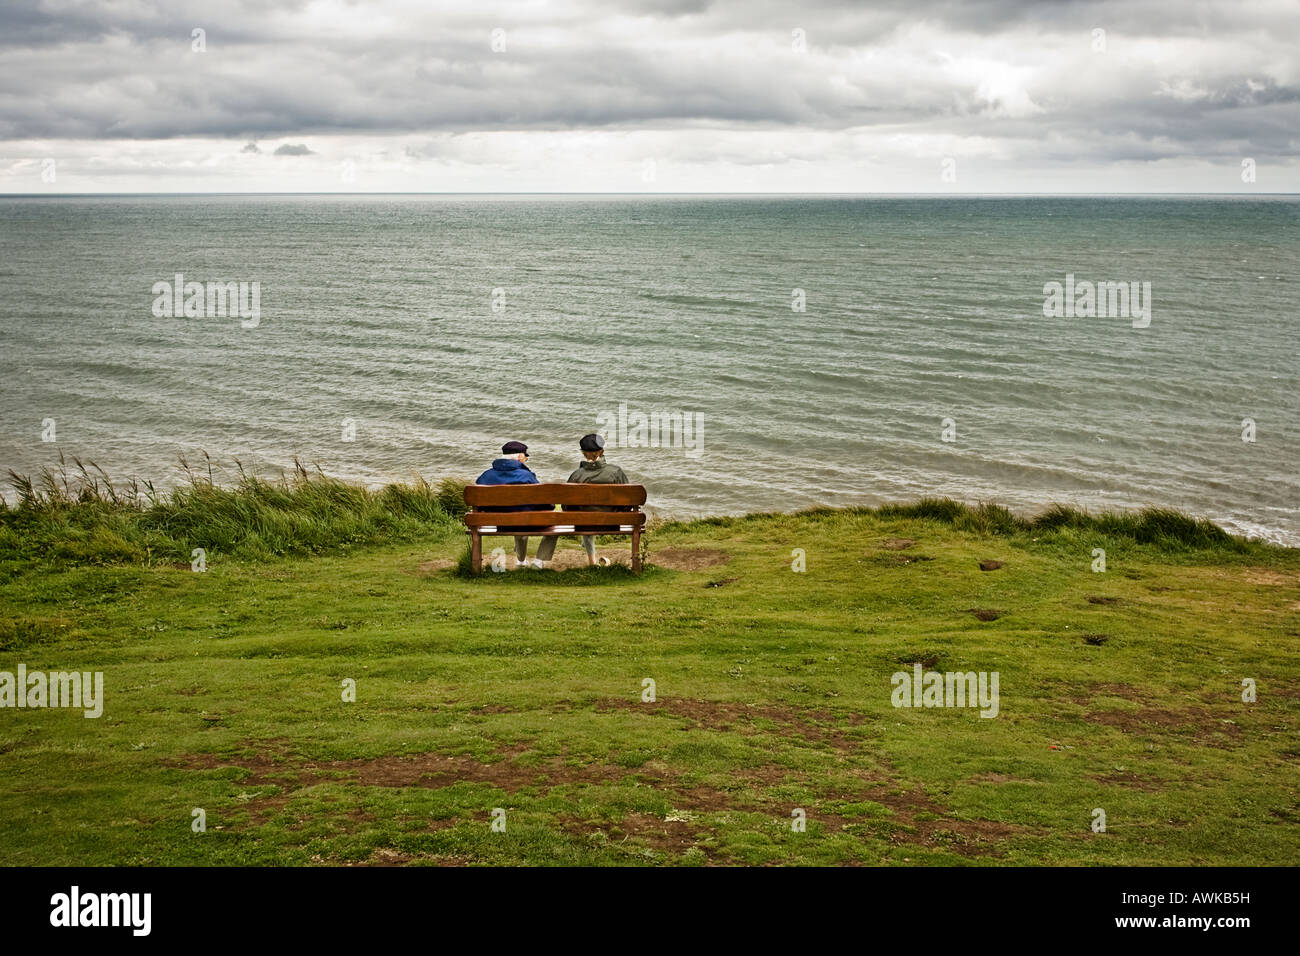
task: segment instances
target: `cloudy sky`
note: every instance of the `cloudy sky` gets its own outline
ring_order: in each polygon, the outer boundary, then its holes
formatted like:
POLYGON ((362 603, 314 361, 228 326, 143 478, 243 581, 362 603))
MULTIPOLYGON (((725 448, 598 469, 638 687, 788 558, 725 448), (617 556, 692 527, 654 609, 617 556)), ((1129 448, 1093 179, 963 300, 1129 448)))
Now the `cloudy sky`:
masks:
POLYGON ((1300 192, 1300 1, 1096 2, 769 0, 378 0, 369 3, 338 0, 6 0, 0 8, 0 192, 326 191, 897 192, 1300 192), (1244 161, 1253 161, 1255 182, 1242 181, 1244 161))

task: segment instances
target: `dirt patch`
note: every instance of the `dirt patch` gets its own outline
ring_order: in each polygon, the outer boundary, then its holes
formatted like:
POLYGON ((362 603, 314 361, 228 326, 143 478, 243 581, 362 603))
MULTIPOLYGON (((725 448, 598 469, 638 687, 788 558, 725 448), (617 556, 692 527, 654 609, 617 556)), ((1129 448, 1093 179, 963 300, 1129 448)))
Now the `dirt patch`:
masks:
POLYGON ((381 848, 374 851, 368 863, 372 866, 399 866, 410 862, 414 856, 387 848, 381 848))
POLYGON ((1011 775, 992 772, 987 772, 969 778, 969 782, 978 783, 995 783, 999 784, 1014 783, 1035 783, 1036 781, 1022 778, 1018 778, 1011 775))
MULTIPOLYGON (((730 559, 729 553, 718 549, 671 547, 649 552, 647 563, 671 570, 695 571, 726 564, 730 559)), ((576 546, 566 547, 562 543, 547 566, 547 570, 560 571, 585 567, 589 564, 585 551, 576 546)), ((631 566, 631 549, 627 547, 614 548, 596 546, 597 560, 607 559, 610 564, 631 566)), ((516 569, 513 549, 507 548, 507 573, 524 572, 537 570, 529 566, 516 569)), ((433 570, 441 566, 439 561, 431 561, 419 566, 423 574, 426 568, 433 570)), ((490 553, 485 553, 483 566, 486 570, 490 564, 490 553)), ((535 555, 536 542, 532 541, 529 546, 530 556, 535 555)), ((445 566, 454 566, 456 562, 450 561, 445 566)))
POLYGON ((525 787, 615 781, 630 772, 624 768, 602 766, 569 766, 556 758, 535 764, 522 764, 511 758, 487 764, 471 757, 427 753, 356 760, 312 761, 263 754, 251 757, 223 757, 199 753, 167 765, 185 769, 210 770, 235 767, 247 771, 239 783, 252 786, 271 785, 300 789, 327 783, 342 783, 378 787, 424 787, 437 789, 463 782, 486 783, 512 793, 525 787))
POLYGON ((1101 646, 1109 641, 1109 635, 1103 634, 1085 634, 1082 639, 1084 643, 1090 646, 1101 646))
POLYGON ((1261 567, 1215 567, 1209 568, 1185 569, 1182 574, 1196 578, 1256 585, 1272 588, 1278 587, 1285 588, 1300 589, 1300 571, 1286 571, 1261 567))
POLYGON ((980 560, 979 565, 980 569, 985 572, 997 570, 1005 566, 1003 561, 995 560, 980 560))
POLYGON ((507 792, 514 792, 527 787, 551 787, 569 784, 617 782, 628 773, 627 769, 602 765, 568 765, 556 758, 535 764, 522 764, 514 760, 503 760, 492 763, 483 763, 471 757, 424 754, 410 757, 383 757, 361 762, 339 761, 324 764, 323 769, 330 773, 345 773, 361 786, 441 788, 464 782, 489 784, 507 792))
POLYGON ((1183 710, 1149 707, 1136 710, 1109 710, 1086 713, 1082 718, 1088 722, 1116 728, 1127 734, 1142 735, 1163 732, 1169 732, 1189 735, 1196 744, 1215 746, 1225 746, 1224 738, 1235 740, 1240 737, 1242 732, 1239 726, 1229 718, 1222 717, 1204 707, 1194 706, 1183 710))
MULTIPOLYGON (((556 819, 562 831, 585 836, 602 829, 613 842, 631 841, 674 856, 696 847, 715 827, 705 815, 733 812, 759 813, 787 823, 793 806, 800 806, 832 836, 850 827, 898 846, 922 845, 968 856, 999 855, 997 840, 1043 831, 988 821, 956 819, 918 788, 901 786, 887 763, 873 756, 877 769, 844 766, 837 785, 824 776, 774 763, 732 768, 721 787, 684 782, 677 770, 656 761, 631 769, 585 758, 585 763, 570 762, 564 754, 526 763, 531 752, 522 744, 511 745, 507 758, 487 764, 472 757, 429 753, 348 760, 312 761, 292 756, 285 741, 247 743, 245 752, 235 755, 193 754, 166 762, 168 766, 199 771, 238 767, 246 772, 238 784, 280 787, 279 792, 257 796, 239 805, 249 811, 249 820, 237 829, 267 825, 305 788, 324 783, 386 787, 444 787, 464 781, 487 783, 512 793, 528 787, 544 791, 567 784, 647 786, 661 793, 672 809, 664 816, 637 810, 612 823, 585 821, 571 814, 556 819), (890 811, 886 815, 849 818, 837 812, 836 803, 873 802, 890 811), (799 801, 767 795, 768 788, 794 786, 807 792, 799 801)), ((772 705, 750 706, 741 703, 688 700, 643 704, 617 699, 596 702, 597 711, 655 710, 662 715, 685 718, 700 727, 772 734, 772 727, 755 727, 756 717, 773 722, 781 735, 825 742, 836 748, 843 764, 858 746, 845 735, 843 727, 864 723, 862 716, 772 705)), ((381 849, 364 861, 346 865, 397 866, 417 861, 465 866, 469 858, 381 849)), ((330 816, 331 825, 349 833, 374 820, 370 813, 356 808, 330 816)), ((426 822, 428 832, 453 827, 461 820, 453 817, 426 822)))
POLYGON ((1141 690, 1130 685, 1119 683, 1099 683, 1089 685, 1089 689, 1096 694, 1104 694, 1110 696, 1114 696, 1133 701, 1140 701, 1146 699, 1146 694, 1141 690))
MULTIPOLYGON (((589 563, 585 551, 579 547, 566 547, 561 543, 544 570, 559 571, 587 567, 589 563)), ((614 565, 631 566, 631 548, 613 548, 597 547, 596 553, 598 562, 614 565)), ((517 567, 512 543, 508 545, 496 545, 504 548, 506 557, 504 573, 527 573, 541 570, 528 565, 517 567)), ((459 562, 447 559, 424 562, 418 567, 422 575, 438 570, 453 568, 459 562)), ((485 546, 481 568, 484 573, 491 571, 491 549, 485 546)), ((537 542, 535 535, 530 541, 528 561, 534 560, 537 542)), ((500 540, 511 541, 507 538, 500 540)))
POLYGON ((693 571, 725 564, 730 560, 730 554, 719 549, 670 547, 652 551, 649 557, 649 563, 672 570, 693 571))
MULTIPOLYGON (((558 547, 548 565, 549 569, 559 571, 578 568, 588 567, 589 563, 585 551, 578 547, 562 547, 558 547)), ((607 558, 609 564, 631 567, 631 548, 607 548, 597 546, 596 553, 598 563, 607 558)), ((513 570, 513 553, 510 553, 509 564, 513 570)))
MULTIPOLYGON (((892 845, 945 849, 964 856, 981 857, 1001 855, 995 842, 1017 835, 1043 831, 991 821, 956 819, 918 789, 903 789, 873 771, 857 771, 853 774, 863 781, 863 787, 842 792, 822 792, 800 801, 810 824, 820 824, 829 836, 853 826, 886 838, 892 845), (891 811, 885 816, 848 817, 824 808, 838 802, 872 802, 891 811)), ((741 811, 766 814, 787 823, 794 805, 787 799, 774 799, 747 787, 756 783, 779 784, 799 775, 793 770, 768 766, 759 769, 748 768, 735 774, 737 788, 729 790, 698 786, 672 793, 673 811, 665 818, 643 814, 630 814, 619 824, 591 823, 569 817, 566 831, 587 833, 606 828, 612 838, 622 833, 665 852, 681 853, 698 843, 704 823, 691 821, 692 815, 741 811)))
POLYGON ((1090 595, 1086 599, 1089 604, 1111 606, 1122 603, 1120 599, 1115 597, 1090 595))
POLYGON ((896 553, 892 554, 879 554, 872 556, 875 563, 891 566, 900 566, 909 565, 913 563, 931 561, 932 557, 920 554, 907 554, 896 553))
POLYGON ((924 671, 929 671, 937 668, 940 660, 939 654, 926 654, 918 658, 918 657, 905 655, 899 658, 899 663, 910 668, 916 664, 920 664, 924 671))
POLYGON ((766 733, 824 744, 839 750, 854 750, 855 741, 845 733, 844 727, 861 725, 865 719, 857 714, 838 715, 823 709, 797 709, 776 705, 750 705, 742 703, 679 698, 673 698, 650 703, 619 698, 608 698, 594 702, 597 712, 619 710, 687 720, 697 729, 726 731, 750 735, 766 733), (775 729, 760 727, 757 723, 760 719, 776 724, 775 729))
POLYGON ((1000 617, 1000 612, 989 609, 969 609, 969 613, 973 614, 977 619, 984 622, 988 622, 996 620, 1000 617))
POLYGON ((1249 569, 1240 576, 1249 583, 1273 586, 1283 586, 1300 587, 1300 574, 1294 573, 1287 573, 1263 569, 1249 569))
POLYGON ((1147 692, 1127 684, 1119 683, 1091 683, 1082 688, 1083 693, 1063 694, 1061 696, 1073 703, 1082 706, 1088 706, 1096 697, 1116 697, 1126 700, 1140 703, 1148 701, 1151 695, 1147 692))
POLYGON ((881 547, 888 550, 904 550, 912 547, 916 544, 915 540, 907 538, 892 538, 884 540, 881 544, 881 547))
MULTIPOLYGON (((376 819, 373 814, 359 808, 353 808, 345 813, 332 815, 328 818, 331 825, 346 832, 354 832, 366 823, 373 823, 376 819)), ((262 804, 270 804, 281 810, 291 797, 287 795, 278 795, 253 801, 260 808, 262 804)), ((300 831, 304 829, 306 818, 300 816, 297 821, 286 825, 285 829, 289 831, 300 831)), ((257 826, 267 822, 264 817, 253 821, 257 826)), ((313 821, 320 818, 314 810, 312 816, 313 821)))
POLYGON ((1094 781, 1106 785, 1150 792, 1159 791, 1163 789, 1158 783, 1148 778, 1144 778, 1131 771, 1116 771, 1111 773, 1092 777, 1094 781))
POLYGON ((584 837, 604 831, 609 841, 620 843, 630 840, 667 854, 678 855, 698 845, 700 831, 707 833, 709 828, 702 828, 689 819, 671 813, 665 817, 639 812, 630 812, 616 822, 586 821, 569 814, 558 815, 556 822, 564 832, 584 837))
POLYGON ((707 588, 715 588, 724 586, 735 582, 741 579, 735 577, 731 577, 707 582, 704 586, 707 588))
POLYGON ((405 866, 415 861, 423 862, 432 862, 439 866, 460 867, 469 865, 472 861, 470 857, 456 855, 436 854, 411 854, 389 848, 379 848, 365 861, 348 861, 341 863, 334 861, 327 861, 323 858, 313 857, 313 862, 350 867, 390 867, 405 866))
MULTIPOLYGON (((242 805, 249 812, 249 825, 259 827, 264 825, 287 806, 291 798, 289 794, 275 794, 267 796, 253 798, 242 805)), ((290 830, 296 828, 291 826, 290 830)))
POLYGON ((443 558, 426 561, 419 564, 417 569, 419 576, 427 576, 439 571, 448 570, 457 567, 457 561, 451 559, 443 558))
POLYGON ((967 856, 997 856, 999 851, 993 843, 1016 835, 1042 832, 1035 828, 1018 826, 985 820, 962 820, 949 817, 947 811, 918 789, 904 790, 876 788, 859 798, 881 804, 892 811, 892 817, 858 821, 868 826, 878 823, 890 827, 889 842, 896 845, 917 844, 932 848, 945 849, 967 856))

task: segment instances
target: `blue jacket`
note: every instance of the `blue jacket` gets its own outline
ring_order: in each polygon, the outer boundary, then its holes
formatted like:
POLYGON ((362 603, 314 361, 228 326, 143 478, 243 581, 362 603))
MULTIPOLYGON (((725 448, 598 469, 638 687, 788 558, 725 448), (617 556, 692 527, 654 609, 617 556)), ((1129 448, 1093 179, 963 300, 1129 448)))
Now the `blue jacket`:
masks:
POLYGON ((500 458, 493 461, 491 468, 480 475, 475 484, 484 485, 530 484, 538 483, 537 477, 524 463, 512 458, 500 458))
MULTIPOLYGON (((513 458, 500 458, 493 461, 491 468, 481 474, 475 483, 481 485, 539 484, 535 474, 522 462, 513 458)), ((524 505, 481 509, 487 511, 501 511, 501 512, 534 510, 533 506, 524 505)))

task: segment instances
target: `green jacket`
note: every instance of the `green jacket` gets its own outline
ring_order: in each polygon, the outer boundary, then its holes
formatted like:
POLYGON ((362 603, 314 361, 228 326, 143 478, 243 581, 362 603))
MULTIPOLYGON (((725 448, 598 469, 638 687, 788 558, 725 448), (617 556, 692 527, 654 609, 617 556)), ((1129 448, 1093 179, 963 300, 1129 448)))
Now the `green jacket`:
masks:
POLYGON ((628 484, 628 480, 622 469, 607 462, 603 456, 595 461, 583 461, 575 471, 568 478, 568 483, 628 484))
MULTIPOLYGON (((623 484, 629 484, 628 479, 620 467, 609 464, 603 456, 595 461, 582 461, 579 466, 568 478, 568 482, 573 483, 623 484)), ((610 510, 603 506, 595 505, 591 506, 565 506, 564 511, 599 511, 610 510)), ((612 510, 625 510, 620 507, 612 510)))

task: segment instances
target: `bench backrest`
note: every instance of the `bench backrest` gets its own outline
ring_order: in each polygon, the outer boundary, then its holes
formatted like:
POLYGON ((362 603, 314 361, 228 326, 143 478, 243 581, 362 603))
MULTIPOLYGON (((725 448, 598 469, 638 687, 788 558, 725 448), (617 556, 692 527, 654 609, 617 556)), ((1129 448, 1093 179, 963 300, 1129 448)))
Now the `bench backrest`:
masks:
POLYGON ((578 483, 544 483, 540 484, 500 485, 491 486, 471 485, 464 487, 464 501, 471 508, 514 506, 534 506, 550 510, 554 505, 575 506, 601 505, 635 509, 646 502, 646 488, 641 485, 578 483))

